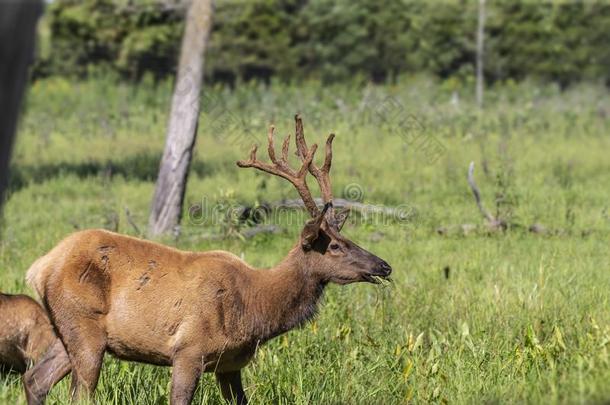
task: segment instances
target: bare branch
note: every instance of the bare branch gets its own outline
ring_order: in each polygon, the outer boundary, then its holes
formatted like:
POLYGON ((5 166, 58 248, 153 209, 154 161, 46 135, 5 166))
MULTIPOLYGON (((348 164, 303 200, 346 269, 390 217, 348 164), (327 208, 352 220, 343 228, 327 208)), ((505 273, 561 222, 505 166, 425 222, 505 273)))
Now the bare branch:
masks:
POLYGON ((138 236, 142 235, 142 234, 139 228, 135 222, 128 207, 125 207, 125 210, 126 218, 128 222, 132 227, 135 231, 138 236))
POLYGON ((496 222, 496 218, 491 215, 484 207, 481 200, 480 191, 474 180, 474 161, 472 161, 469 166, 468 173, 468 182, 473 194, 478 208, 480 212, 485 219, 491 223, 496 222))

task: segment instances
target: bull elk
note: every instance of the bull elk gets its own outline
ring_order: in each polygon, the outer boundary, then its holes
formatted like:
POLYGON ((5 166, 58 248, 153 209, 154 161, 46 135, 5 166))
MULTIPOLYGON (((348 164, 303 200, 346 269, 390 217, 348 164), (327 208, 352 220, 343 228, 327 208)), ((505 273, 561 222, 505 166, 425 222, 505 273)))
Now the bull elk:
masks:
MULTIPOLYGON (((214 372, 224 399, 242 404, 247 403, 241 380, 241 369, 249 363, 259 345, 308 321, 316 314, 318 303, 328 283, 376 282, 376 277, 388 277, 392 270, 388 263, 339 234, 346 217, 333 211, 330 175, 333 133, 327 138, 324 164, 320 168, 312 161, 318 145, 307 148, 301 119, 296 115, 296 146, 301 165, 297 170, 288 165, 289 135, 283 143, 281 157, 277 156, 273 142, 274 128, 270 128, 268 135, 268 153, 272 163, 261 162, 256 156, 256 146, 252 149, 249 160, 236 162, 240 168, 254 168, 284 178, 294 185, 312 218, 305 225, 296 244, 279 264, 269 269, 255 269, 233 254, 223 251, 187 252, 103 230, 89 230, 72 234, 32 265, 27 274, 27 281, 38 293, 46 305, 71 361, 73 371, 71 391, 74 400, 92 394, 97 384, 103 357, 106 351, 122 359, 172 367, 171 405, 190 404, 201 372, 214 372), (317 180, 325 204, 322 210, 317 206, 306 182, 308 172, 317 180)), ((40 381, 38 376, 54 365, 50 362, 31 369, 25 381, 29 404, 41 403, 55 382, 47 378, 40 381)))
POLYGON ((56 366, 52 371, 64 377, 70 370, 70 363, 62 344, 56 335, 44 309, 33 299, 25 295, 12 295, 0 293, 0 371, 5 372, 14 371, 20 373, 24 373, 30 365, 39 361, 45 353, 49 352, 48 357, 55 360, 56 366))

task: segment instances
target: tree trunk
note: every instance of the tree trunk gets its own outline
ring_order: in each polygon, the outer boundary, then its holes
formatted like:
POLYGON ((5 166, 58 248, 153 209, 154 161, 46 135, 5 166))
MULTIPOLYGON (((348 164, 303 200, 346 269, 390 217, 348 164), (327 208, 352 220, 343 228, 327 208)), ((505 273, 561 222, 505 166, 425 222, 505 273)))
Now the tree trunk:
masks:
POLYGON ((8 182, 8 171, 12 147, 15 134, 21 101, 27 81, 28 73, 28 66, 33 59, 36 28, 37 21, 42 11, 42 2, 38 0, 23 0, 21 1, 0 1, 0 208, 4 200, 4 195, 8 182))
POLYGON ((484 82, 483 69, 484 47, 484 38, 485 16, 485 0, 479 0, 478 11, 478 20, 476 40, 476 103, 479 108, 483 108, 483 100, 484 82))
POLYGON ((212 24, 213 14, 213 0, 192 0, 186 18, 185 31, 183 37, 177 79, 173 94, 164 153, 162 158, 149 220, 149 232, 151 237, 172 231, 177 231, 181 218, 183 202, 196 135, 199 115, 200 93, 203 75, 204 63, 204 56, 212 24))

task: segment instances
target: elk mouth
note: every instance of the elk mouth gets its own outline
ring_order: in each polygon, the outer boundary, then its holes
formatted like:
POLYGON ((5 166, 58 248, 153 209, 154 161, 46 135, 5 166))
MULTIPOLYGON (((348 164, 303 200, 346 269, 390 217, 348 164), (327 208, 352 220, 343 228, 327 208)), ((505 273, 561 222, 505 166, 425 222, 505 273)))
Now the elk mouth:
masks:
POLYGON ((380 284, 384 281, 391 281, 390 277, 391 269, 388 265, 383 267, 372 271, 360 272, 354 272, 349 275, 344 274, 342 275, 335 275, 331 277, 327 280, 340 285, 344 285, 354 283, 363 282, 367 282, 373 284, 380 284))
POLYGON ((365 274, 362 276, 363 282, 368 282, 374 284, 380 284, 384 281, 392 281, 392 280, 389 275, 390 274, 385 275, 379 274, 365 274))
POLYGON ((363 281, 375 284, 380 284, 384 280, 390 280, 390 274, 392 273, 392 269, 390 265, 385 261, 381 260, 381 262, 372 272, 366 273, 362 275, 363 281))

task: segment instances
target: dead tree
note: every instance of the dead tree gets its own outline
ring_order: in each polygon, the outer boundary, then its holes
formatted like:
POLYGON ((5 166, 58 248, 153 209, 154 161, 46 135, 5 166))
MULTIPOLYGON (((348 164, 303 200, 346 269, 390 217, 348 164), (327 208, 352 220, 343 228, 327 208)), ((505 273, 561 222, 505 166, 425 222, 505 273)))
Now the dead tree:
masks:
POLYGON ((468 173, 468 183, 475 199, 475 201, 480 212, 484 219, 485 219, 487 228, 492 231, 500 230, 504 230, 508 227, 506 221, 498 217, 492 215, 489 211, 485 209, 481 200, 481 196, 480 191, 474 180, 474 162, 471 162, 469 166, 468 173))
POLYGON ((504 230, 508 228, 527 228, 529 232, 539 234, 555 234, 561 232, 556 230, 550 230, 540 223, 535 223, 525 227, 523 224, 508 222, 499 216, 499 213, 495 216, 485 209, 482 203, 479 189, 476 184, 474 178, 474 162, 471 162, 469 166, 468 175, 468 181, 476 202, 478 208, 485 220, 487 229, 491 231, 504 230))
POLYGON ((212 24, 213 14, 213 0, 193 0, 187 13, 185 30, 182 43, 177 79, 173 95, 164 153, 162 158, 149 220, 149 233, 154 236, 176 230, 181 218, 183 203, 198 125, 200 93, 204 69, 204 56, 212 24))
POLYGON ((27 81, 28 66, 33 59, 36 25, 38 19, 42 11, 42 3, 38 0, 23 0, 19 1, 0 1, 0 62, 0 113, 0 205, 1 207, 8 182, 8 171, 11 152, 16 130, 17 120, 22 98, 27 81))
MULTIPOLYGON (((499 208, 495 216, 488 211, 483 204, 480 190, 475 181, 474 176, 474 162, 471 162, 468 169, 467 181, 474 197, 478 209, 485 222, 482 231, 488 233, 500 231, 505 231, 508 229, 527 229, 529 232, 537 234, 557 234, 561 232, 557 230, 549 230, 544 225, 537 223, 528 226, 514 222, 510 222, 500 216, 499 208)), ((443 226, 436 229, 436 232, 441 235, 448 235, 456 232, 467 235, 473 232, 477 232, 481 231, 481 227, 475 224, 465 223, 467 224, 443 226)))

